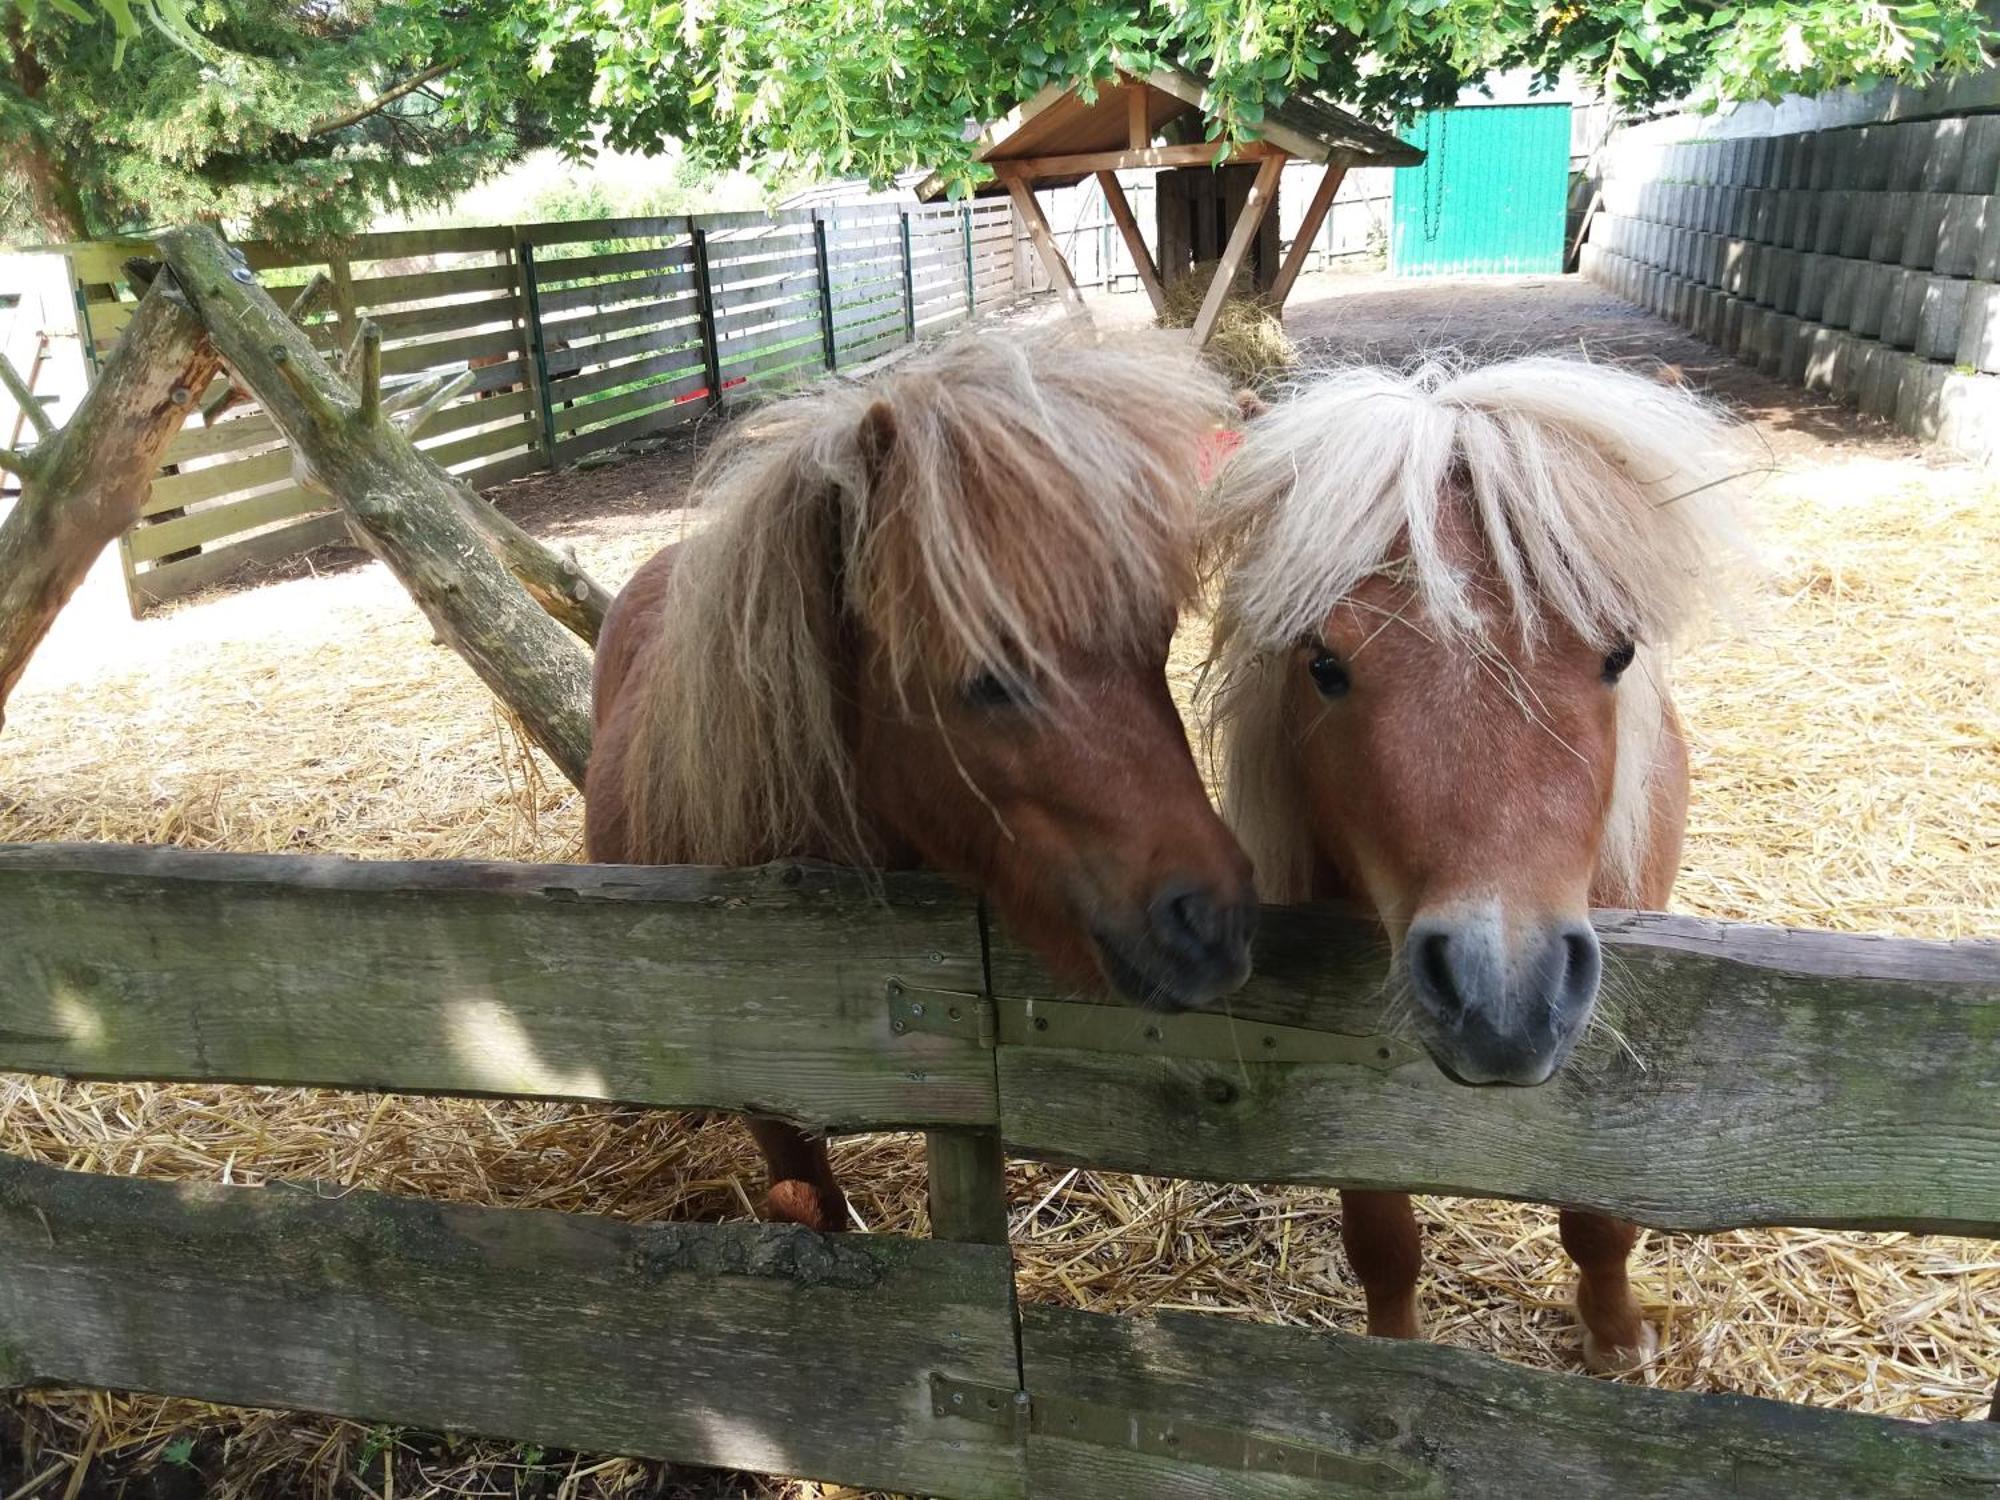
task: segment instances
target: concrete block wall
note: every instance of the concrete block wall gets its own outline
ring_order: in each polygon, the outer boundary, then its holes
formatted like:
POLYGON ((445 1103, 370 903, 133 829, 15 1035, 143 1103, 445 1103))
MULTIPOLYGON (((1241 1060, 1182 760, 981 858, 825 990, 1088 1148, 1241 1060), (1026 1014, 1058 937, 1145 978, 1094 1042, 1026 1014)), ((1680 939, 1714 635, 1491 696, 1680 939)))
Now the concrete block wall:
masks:
POLYGON ((1666 317, 1749 364, 2000 469, 2000 114, 1868 123, 1780 135, 1685 141, 1614 137, 1605 149, 1600 205, 1581 255, 1582 273, 1609 290, 1666 317))

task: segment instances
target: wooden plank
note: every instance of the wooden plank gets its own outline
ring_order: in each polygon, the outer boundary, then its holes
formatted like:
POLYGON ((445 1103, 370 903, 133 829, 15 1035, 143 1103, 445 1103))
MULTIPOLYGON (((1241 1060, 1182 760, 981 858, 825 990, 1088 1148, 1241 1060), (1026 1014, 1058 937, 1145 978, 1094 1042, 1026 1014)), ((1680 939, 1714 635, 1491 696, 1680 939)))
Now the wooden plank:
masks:
POLYGON ((1019 1439, 998 1429, 934 1417, 929 1395, 932 1370, 1011 1385, 1016 1378, 1009 1263, 1005 1249, 751 1224, 651 1224, 277 1185, 247 1188, 134 1180, 0 1159, 0 1379, 142 1390, 498 1436, 550 1446, 800 1475, 871 1488, 990 1497, 1023 1495, 1019 1439))
POLYGON ((179 464, 195 458, 204 458, 233 453, 244 453, 283 440, 275 425, 263 412, 253 410, 213 425, 200 427, 185 426, 165 451, 162 463, 179 464))
POLYGON ((711 244, 711 276, 717 288, 757 277, 815 269, 816 259, 810 239, 780 244, 765 241, 729 246, 735 253, 718 257, 711 244))
POLYGON ((1009 194, 1028 228, 1031 239, 1061 299, 1072 312, 1082 312, 1082 299, 1073 276, 1055 241, 1032 188, 1024 178, 1010 174, 1004 178, 1009 194))
POLYGON ((513 479, 549 470, 550 466, 546 453, 540 446, 529 451, 511 455, 459 471, 457 477, 484 491, 499 486, 513 479))
POLYGON ((1193 323, 1192 342, 1197 350, 1203 348, 1211 335, 1251 244, 1255 241, 1266 214, 1275 199, 1280 176, 1287 157, 1281 152, 1263 157, 1217 266, 1213 279, 1193 323))
POLYGON ((360 278, 353 283, 357 307, 365 311, 412 302, 478 291, 510 291, 513 284, 513 267, 506 265, 485 265, 458 269, 360 278))
POLYGON ((715 307, 718 313, 757 305, 801 299, 816 302, 818 295, 818 278, 815 270, 749 283, 732 284, 726 293, 718 291, 715 298, 715 307))
POLYGON ((885 326, 885 331, 840 346, 841 367, 844 371, 890 351, 908 346, 900 319, 885 326))
POLYGON ((173 475, 162 475, 154 481, 152 494, 142 508, 142 515, 153 515, 165 510, 178 509, 229 494, 258 488, 289 476, 291 472, 290 449, 278 449, 173 475))
MULTIPOLYGON (((702 389, 702 356, 698 345, 690 343, 683 348, 564 378, 551 384, 551 398, 560 403, 581 402, 582 398, 670 372, 678 372, 683 378, 690 373, 696 377, 692 389, 702 389)), ((558 426, 563 420, 561 408, 555 413, 558 426)))
MULTIPOLYGON (((1098 171, 1096 178, 1114 222, 1119 230, 1142 286, 1147 295, 1156 315, 1163 315, 1166 307, 1164 290, 1150 252, 1121 185, 1113 171, 1098 171)), ((1131 96, 1140 99, 1143 111, 1143 91, 1135 88, 1131 96)))
POLYGON ((1285 159, 1285 153, 1263 142, 1244 142, 1231 147, 1220 141, 1169 146, 997 160, 990 163, 1005 182, 1019 180, 1030 183, 1048 178, 1086 176, 1099 171, 1209 165, 1221 162, 1265 162, 1285 159))
POLYGON ((560 320, 543 319, 544 336, 553 350, 558 344, 580 348, 591 347, 588 341, 637 328, 655 328, 670 324, 693 324, 696 312, 696 300, 691 296, 670 301, 639 303, 560 320))
POLYGON ((725 236, 734 231, 748 229, 765 229, 776 232, 798 227, 809 233, 813 215, 810 209, 769 211, 727 211, 701 214, 694 217, 692 223, 709 231, 711 245, 717 243, 717 236, 725 236))
POLYGON ((588 368, 615 367, 614 362, 641 354, 685 347, 696 331, 692 324, 682 321, 652 327, 621 337, 592 342, 573 341, 563 351, 551 351, 547 359, 551 375, 551 395, 554 399, 563 390, 562 379, 588 368))
POLYGON ((538 413, 533 420, 522 418, 448 442, 430 443, 420 449, 436 464, 449 469, 473 459, 485 457, 536 443, 541 432, 538 413))
POLYGON ((1336 152, 1327 164, 1289 250, 1268 295, 1269 305, 1281 311, 1347 172, 1348 158, 1345 152, 1336 152))
POLYGON ((766 321, 736 328, 718 341, 718 360, 723 364, 777 344, 794 342, 804 338, 817 338, 819 333, 818 308, 810 303, 798 309, 804 316, 788 316, 781 322, 766 321))
POLYGON ((487 333, 464 335, 385 349, 382 356, 382 371, 387 377, 445 368, 464 368, 470 359, 490 355, 516 356, 520 351, 521 332, 511 327, 501 327, 487 333))
POLYGON ((1130 150, 1145 150, 1151 143, 1152 131, 1149 118, 1149 95, 1145 84, 1135 80, 1129 80, 1122 86, 1127 112, 1127 145, 1130 150))
MULTIPOLYGON (((129 554, 135 562, 147 562, 205 543, 258 530, 281 520, 324 510, 327 501, 287 482, 282 489, 192 511, 177 517, 134 528, 126 537, 129 554)), ((289 455, 281 476, 289 478, 289 455)))
POLYGON ((1021 1309, 1023 1364, 1033 1406, 1027 1443, 1030 1492, 1108 1500, 1300 1500, 1367 1495, 1645 1497, 1649 1500, 1931 1500, 1991 1493, 2000 1483, 2000 1432, 1972 1423, 1923 1423, 1803 1407, 1757 1398, 1660 1390, 1522 1368, 1482 1354, 1428 1343, 1362 1338, 1184 1312, 1128 1319, 1031 1304, 1021 1309))
POLYGON ((796 337, 780 347, 760 347, 762 352, 750 351, 745 355, 738 355, 733 363, 724 365, 722 373, 725 386, 764 372, 790 368, 802 362, 818 362, 820 344, 816 323, 806 335, 796 337))
POLYGON ((693 284, 691 267, 648 276, 623 278, 539 293, 538 299, 545 322, 554 315, 578 309, 600 310, 642 301, 693 299, 693 284))
POLYGON ((555 450, 557 466, 562 466, 588 455, 616 447, 621 444, 692 424, 700 418, 708 408, 706 402, 686 402, 659 407, 610 426, 596 428, 557 443, 555 450))
POLYGON ((809 293, 803 297, 795 295, 786 300, 755 306, 719 316, 715 320, 716 333, 721 337, 741 334, 747 331, 765 330, 806 320, 818 324, 818 297, 809 293))
MULTIPOLYGON (((1557 1079, 1539 1088, 1470 1089, 1450 1082, 1406 1036, 1382 1033, 1389 961, 1373 928, 1348 927, 1323 908, 1266 908, 1257 938, 1256 976, 1227 1006, 1236 1024, 1222 1046, 1192 1035, 1217 1019, 1107 1012, 1131 1051, 1002 1045, 1003 1132, 1012 1152, 1119 1170, 1215 1180, 1306 1183, 1500 1197, 1594 1209, 1663 1229, 1704 1230, 1768 1224, 1905 1229, 2000 1237, 2000 1113, 1992 1105, 2000 1064, 2000 942, 1938 943, 1773 929, 1643 913, 1599 913, 1596 920, 1618 996, 1617 1031, 1593 1026, 1557 1079), (1260 1025, 1302 1026, 1356 1049, 1357 1062, 1261 1062, 1260 1025)), ((1064 993, 1018 947, 997 940, 990 951, 994 990, 1002 1002, 1064 993)))
POLYGON ((688 268, 692 262, 691 247, 682 245, 605 253, 568 258, 535 259, 538 288, 566 286, 582 281, 608 286, 641 273, 652 275, 688 268))
POLYGON ((276 564, 320 546, 353 544, 344 517, 338 512, 321 515, 237 542, 204 550, 198 557, 156 565, 136 574, 130 583, 135 595, 143 605, 158 605, 224 582, 246 569, 276 564))
MULTIPOLYGON (((663 217, 638 217, 537 224, 520 226, 517 232, 522 240, 536 247, 603 240, 668 238, 688 235, 694 222, 686 215, 663 217)), ((538 269, 543 262, 538 254, 536 261, 538 269)), ((561 264, 559 258, 549 263, 561 264)))
POLYGON ((964 994, 981 987, 981 948, 972 900, 934 878, 891 876, 877 901, 844 872, 789 864, 755 871, 372 861, 207 854, 113 846, 26 845, 0 848, 0 1069, 94 1077, 308 1083, 427 1092, 510 1094, 755 1110, 842 1129, 994 1121, 992 1062, 973 1039, 891 1032, 887 985, 964 994))
POLYGON ((385 339, 393 343, 446 333, 510 323, 514 313, 514 302, 510 294, 494 297, 441 303, 393 312, 370 314, 371 320, 382 329, 385 339))
POLYGON ((674 379, 656 381, 639 389, 626 391, 598 400, 568 405, 555 412, 557 432, 564 436, 574 436, 587 425, 602 425, 616 418, 663 405, 669 405, 704 388, 705 375, 698 369, 674 379))

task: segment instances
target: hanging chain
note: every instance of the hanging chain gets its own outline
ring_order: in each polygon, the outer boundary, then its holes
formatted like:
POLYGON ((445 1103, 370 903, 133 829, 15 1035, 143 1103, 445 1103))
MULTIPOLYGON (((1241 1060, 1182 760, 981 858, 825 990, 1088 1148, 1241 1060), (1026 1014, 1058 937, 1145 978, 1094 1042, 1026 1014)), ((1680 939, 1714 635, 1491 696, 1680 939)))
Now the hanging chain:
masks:
POLYGON ((1424 134, 1425 159, 1421 184, 1420 208, 1424 238, 1427 243, 1434 243, 1442 227, 1442 207, 1445 188, 1445 158, 1449 113, 1442 109, 1431 112, 1425 121, 1424 134))

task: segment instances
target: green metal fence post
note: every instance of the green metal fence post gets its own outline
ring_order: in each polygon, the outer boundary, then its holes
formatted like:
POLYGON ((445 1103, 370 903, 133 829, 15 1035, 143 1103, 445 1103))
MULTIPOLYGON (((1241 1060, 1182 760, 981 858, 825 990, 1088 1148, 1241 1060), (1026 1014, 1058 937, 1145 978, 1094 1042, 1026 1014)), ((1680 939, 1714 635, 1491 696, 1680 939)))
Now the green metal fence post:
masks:
POLYGON ((916 326, 912 264, 910 213, 906 210, 900 213, 901 252, 906 338, 913 343, 916 338, 916 326))
POLYGON ((833 319, 833 307, 826 220, 816 211, 813 216, 814 247, 824 361, 829 372, 838 369, 837 337, 833 319))
POLYGON ((720 361, 707 241, 707 230, 697 225, 691 231, 694 262, 697 283, 699 324, 710 409, 719 406, 722 399, 720 361))
POLYGON ((533 382, 539 408, 544 449, 549 466, 554 468, 556 438, 550 394, 546 347, 540 309, 533 244, 517 237, 515 244, 517 267, 525 304, 527 344, 533 367, 533 382))
POLYGON ((976 283, 973 238, 973 221, 971 205, 969 201, 961 208, 961 222, 963 238, 967 321, 971 321, 976 315, 976 283))

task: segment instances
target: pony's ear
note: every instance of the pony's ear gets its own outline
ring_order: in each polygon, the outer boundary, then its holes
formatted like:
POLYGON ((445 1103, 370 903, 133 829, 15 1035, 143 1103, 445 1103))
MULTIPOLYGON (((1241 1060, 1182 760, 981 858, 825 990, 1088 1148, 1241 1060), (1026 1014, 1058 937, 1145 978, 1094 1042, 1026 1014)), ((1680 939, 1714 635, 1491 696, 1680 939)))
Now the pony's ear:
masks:
POLYGON ((898 439, 898 427, 893 407, 886 401, 878 399, 871 404, 860 420, 857 433, 857 440, 864 472, 871 490, 878 485, 892 458, 898 439))
POLYGON ((1254 420, 1268 412, 1270 407, 1255 390, 1246 387, 1236 390, 1233 398, 1241 418, 1246 422, 1254 420))

